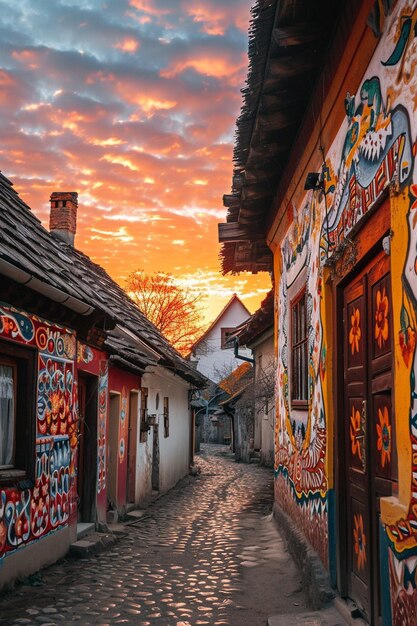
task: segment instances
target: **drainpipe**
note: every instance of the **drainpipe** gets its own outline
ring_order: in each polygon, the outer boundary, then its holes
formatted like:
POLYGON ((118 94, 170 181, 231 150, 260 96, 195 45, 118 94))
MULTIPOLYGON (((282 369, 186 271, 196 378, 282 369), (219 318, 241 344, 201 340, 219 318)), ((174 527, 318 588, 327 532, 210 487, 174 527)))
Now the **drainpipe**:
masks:
POLYGON ((238 337, 234 337, 234 354, 235 358, 248 362, 254 365, 255 362, 253 358, 246 357, 242 355, 239 355, 238 352, 239 344, 238 337))
POLYGON ((67 294, 59 289, 48 284, 40 280, 29 273, 17 267, 5 260, 0 258, 0 273, 16 282, 28 287, 35 291, 56 302, 63 305, 77 313, 86 316, 90 315, 94 311, 94 307, 87 304, 79 299, 67 294))

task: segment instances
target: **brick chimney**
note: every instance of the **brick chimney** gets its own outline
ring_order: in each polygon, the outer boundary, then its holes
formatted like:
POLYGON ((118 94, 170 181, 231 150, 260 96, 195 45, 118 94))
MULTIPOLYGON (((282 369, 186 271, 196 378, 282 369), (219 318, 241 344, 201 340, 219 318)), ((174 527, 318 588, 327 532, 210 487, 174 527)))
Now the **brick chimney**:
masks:
POLYGON ((50 222, 49 227, 52 234, 66 243, 73 246, 76 230, 76 223, 78 204, 78 192, 53 192, 50 197, 51 208, 50 211, 50 222))

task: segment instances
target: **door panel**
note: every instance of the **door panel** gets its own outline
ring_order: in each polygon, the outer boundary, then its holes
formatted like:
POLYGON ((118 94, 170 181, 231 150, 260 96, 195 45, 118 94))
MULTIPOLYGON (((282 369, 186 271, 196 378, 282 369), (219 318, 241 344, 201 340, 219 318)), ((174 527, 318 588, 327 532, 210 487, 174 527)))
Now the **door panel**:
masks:
POLYGON ((346 521, 348 555, 346 572, 348 595, 354 600, 366 619, 372 624, 379 624, 378 590, 379 497, 392 494, 392 484, 396 477, 396 460, 394 456, 394 430, 392 424, 392 314, 389 258, 382 252, 345 287, 343 302, 344 336, 344 424, 345 439, 346 521))

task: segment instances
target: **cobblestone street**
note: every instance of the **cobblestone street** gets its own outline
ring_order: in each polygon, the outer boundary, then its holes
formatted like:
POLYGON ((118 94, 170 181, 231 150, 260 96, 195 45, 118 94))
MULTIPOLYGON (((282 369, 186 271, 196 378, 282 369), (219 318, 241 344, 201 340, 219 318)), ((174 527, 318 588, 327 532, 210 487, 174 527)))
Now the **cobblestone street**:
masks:
POLYGON ((167 495, 158 499, 139 520, 125 526, 127 535, 108 551, 88 559, 67 559, 49 568, 0 598, 0 624, 54 624, 79 623, 196 626, 200 625, 265 626, 268 615, 274 614, 306 611, 299 577, 269 515, 272 504, 272 471, 255 465, 236 464, 225 448, 217 446, 205 446, 201 455, 195 459, 202 472, 196 477, 188 477, 167 495))

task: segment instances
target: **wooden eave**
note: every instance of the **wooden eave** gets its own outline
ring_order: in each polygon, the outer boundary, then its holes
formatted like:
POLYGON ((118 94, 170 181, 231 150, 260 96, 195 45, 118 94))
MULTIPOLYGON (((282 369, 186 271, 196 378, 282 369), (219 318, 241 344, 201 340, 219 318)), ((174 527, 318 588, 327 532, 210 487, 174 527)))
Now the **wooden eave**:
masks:
MULTIPOLYGON (((277 188, 288 163, 288 158, 309 103, 312 92, 325 60, 325 52, 339 18, 339 11, 346 5, 346 0, 318 0, 313 3, 309 0, 258 0, 253 9, 253 16, 249 33, 249 66, 247 83, 243 91, 244 101, 236 129, 236 139, 233 156, 235 169, 239 174, 239 185, 235 186, 235 176, 232 183, 233 205, 225 204, 228 208, 227 223, 235 222, 242 227, 244 233, 253 230, 254 236, 249 240, 245 239, 244 250, 236 235, 240 230, 218 228, 222 246, 220 255, 223 273, 247 270, 254 272, 272 269, 272 255, 266 243, 267 225, 277 188), (263 223, 262 240, 259 231, 259 223, 263 223)), ((352 0, 356 8, 351 13, 357 12, 359 0, 352 0)))

